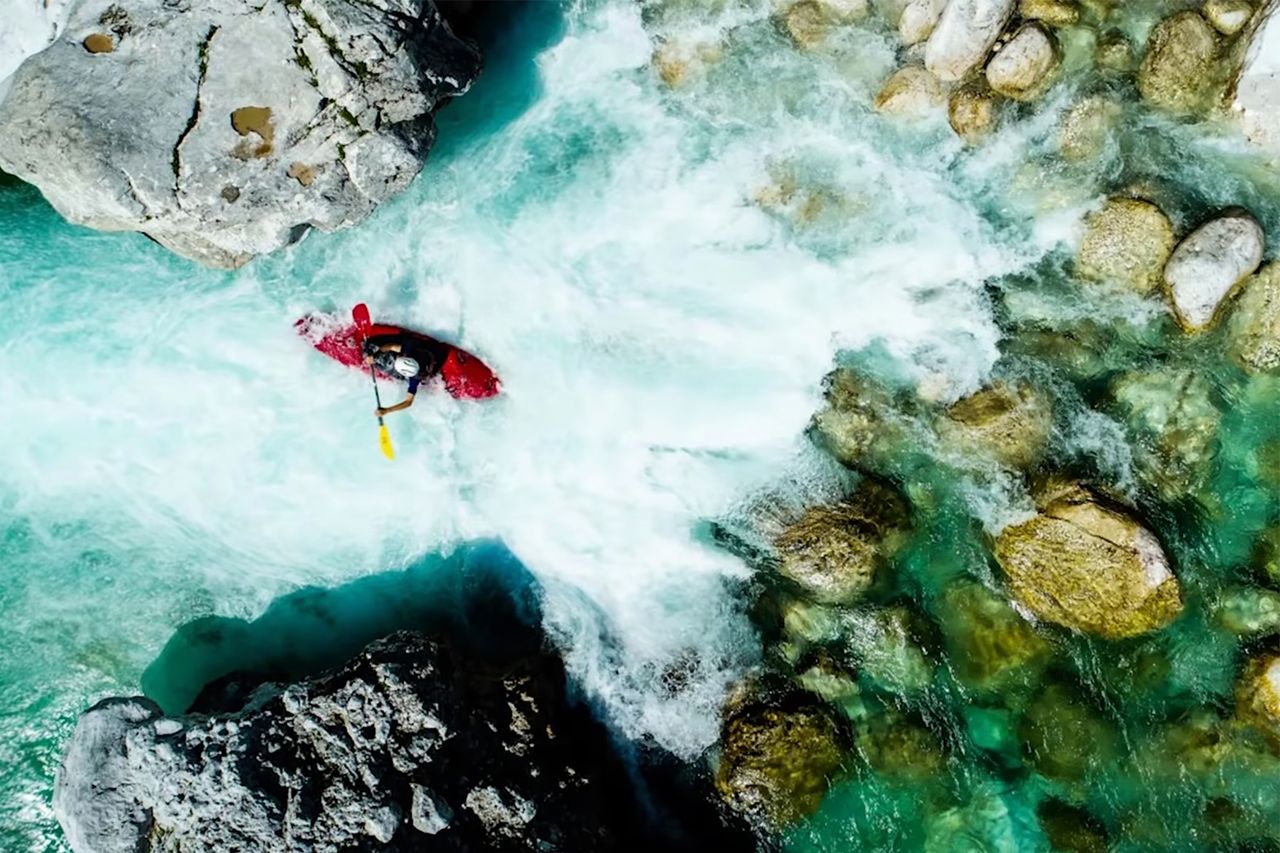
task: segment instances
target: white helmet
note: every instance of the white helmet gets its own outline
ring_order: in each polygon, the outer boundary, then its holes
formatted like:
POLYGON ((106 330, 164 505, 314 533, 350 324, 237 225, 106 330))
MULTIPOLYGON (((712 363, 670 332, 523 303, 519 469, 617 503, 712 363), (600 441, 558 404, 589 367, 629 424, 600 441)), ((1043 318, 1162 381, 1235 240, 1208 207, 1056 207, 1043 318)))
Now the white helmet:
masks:
POLYGON ((411 378, 417 375, 419 371, 419 364, 415 359, 405 356, 395 358, 393 367, 395 372, 405 379, 411 378))

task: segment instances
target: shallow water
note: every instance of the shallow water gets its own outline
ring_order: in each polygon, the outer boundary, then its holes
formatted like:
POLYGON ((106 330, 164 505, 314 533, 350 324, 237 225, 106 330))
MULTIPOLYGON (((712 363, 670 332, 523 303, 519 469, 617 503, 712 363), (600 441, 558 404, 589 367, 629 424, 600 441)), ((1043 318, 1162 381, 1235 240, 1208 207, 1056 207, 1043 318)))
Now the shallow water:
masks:
MULTIPOLYGON (((1226 699, 1239 648, 1203 623, 1203 591, 1236 573, 1255 532, 1277 510, 1256 478, 1238 474, 1280 416, 1273 391, 1245 383, 1219 360, 1212 335, 1186 348, 1162 324, 1159 305, 1079 297, 1060 270, 1081 213, 1107 190, 1137 177, 1175 177, 1179 225, 1222 203, 1246 203, 1274 238, 1280 233, 1280 192, 1238 142, 1129 110, 1120 139, 1087 168, 1071 170, 1051 158, 1057 114, 1090 76, 1071 77, 1034 116, 1008 125, 978 152, 965 151, 942 120, 904 125, 873 114, 869 98, 894 65, 892 34, 873 23, 847 29, 827 53, 799 54, 772 24, 766 4, 513 4, 475 90, 440 114, 440 142, 415 186, 354 231, 321 236, 234 274, 199 270, 135 235, 98 234, 64 224, 29 187, 0 185, 0 612, 0 764, 0 847, 59 850, 49 802, 53 769, 78 712, 104 695, 166 689, 141 676, 177 627, 207 615, 256 618, 274 598, 308 584, 331 586, 410 565, 478 538, 500 539, 544 586, 544 615, 575 676, 620 730, 693 757, 715 740, 724 690, 762 657, 739 585, 751 570, 704 534, 709 520, 740 519, 754 490, 778 486, 794 501, 831 495, 843 480, 802 435, 837 355, 897 383, 953 400, 999 371, 1030 369, 1000 355, 1006 332, 1028 315, 1138 318, 1140 325, 1107 358, 1141 364, 1174 358, 1205 365, 1229 410, 1215 493, 1226 515, 1170 514, 1160 528, 1188 531, 1171 543, 1188 586, 1188 612, 1173 630, 1118 650, 1063 637, 1060 668, 1071 691, 1107 708, 1131 753, 1154 719, 1226 699), (390 465, 378 456, 366 383, 317 356, 292 333, 292 320, 315 308, 344 311, 359 300, 384 317, 455 341, 481 355, 504 376, 504 397, 478 406, 434 394, 390 421, 399 459, 390 465), (716 40, 723 53, 673 91, 650 68, 655 36, 716 40), (1121 672, 1149 646, 1172 651, 1171 674, 1130 705, 1121 672), (688 687, 671 695, 662 673, 678 661, 692 672, 688 687), (771 188, 790 183, 800 198, 769 204, 771 188)), ((975 703, 941 676, 922 702, 953 757, 933 799, 866 775, 836 787, 812 825, 795 830, 798 847, 913 845, 920 837, 896 834, 927 801, 995 812, 992 846, 1042 844, 1033 811, 1050 785, 1017 769, 1017 746, 972 747, 975 703)), ((1028 508, 1019 486, 917 471, 942 496, 923 540, 906 553, 893 596, 938 617, 937 589, 964 572, 992 580, 981 537, 1028 508)), ((1054 452, 1071 465, 1088 458, 1123 482, 1131 454, 1115 423, 1086 412, 1088 384, 1058 378, 1068 405, 1054 452)), ((1176 838, 1186 838, 1185 792, 1175 786, 1139 809, 1144 784, 1125 777, 1118 757, 1088 794, 1100 821, 1148 809, 1176 838)), ((1264 805, 1270 781, 1249 775, 1264 805)))

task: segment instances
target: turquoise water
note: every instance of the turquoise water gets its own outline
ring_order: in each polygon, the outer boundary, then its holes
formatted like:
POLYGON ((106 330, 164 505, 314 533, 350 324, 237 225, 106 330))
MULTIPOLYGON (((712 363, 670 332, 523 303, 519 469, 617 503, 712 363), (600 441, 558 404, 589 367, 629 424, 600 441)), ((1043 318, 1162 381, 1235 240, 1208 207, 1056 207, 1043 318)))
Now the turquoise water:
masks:
MULTIPOLYGON (((0 848, 61 850, 49 803, 53 771, 77 713, 103 695, 174 689, 162 651, 180 626, 214 617, 255 620, 281 595, 407 570, 413 579, 469 541, 499 539, 543 584, 546 626, 565 649, 570 669, 626 735, 645 735, 687 757, 716 740, 718 707, 729 685, 761 661, 762 649, 737 585, 751 570, 703 536, 707 520, 738 516, 758 488, 782 488, 793 501, 831 497, 843 481, 802 435, 837 355, 947 400, 977 388, 1001 362, 1015 307, 1053 317, 1152 318, 1153 309, 1125 301, 1083 305, 1061 287, 1062 249, 1089 203, 1122 180, 1177 175, 1179 224, 1224 201, 1251 205, 1274 239, 1280 232, 1276 185, 1233 140, 1130 113, 1122 140, 1087 167, 1068 168, 1049 158, 1057 114, 1086 79, 1073 80, 1036 114, 1003 130, 978 153, 966 152, 940 120, 904 126, 871 113, 869 99, 895 62, 891 34, 874 24, 847 29, 828 53, 799 54, 770 21, 768 5, 597 2, 512 5, 475 90, 440 113, 440 141, 419 181, 356 230, 309 239, 233 274, 198 269, 136 235, 99 234, 65 224, 28 186, 0 184, 0 649, 0 848), (312 353, 291 331, 294 318, 316 309, 345 311, 362 300, 380 316, 457 341, 498 367, 505 395, 481 406, 433 396, 389 421, 399 456, 391 465, 378 455, 367 384, 312 353), (650 67, 656 39, 715 42, 721 53, 673 90, 650 67), (663 689, 663 671, 677 661, 691 676, 684 691, 663 689)), ((906 579, 984 573, 975 541, 1026 508, 1025 496, 1005 483, 946 485, 935 549, 909 551, 906 579), (929 559, 947 551, 973 555, 973 563, 929 559)), ((829 849, 857 833, 912 817, 902 792, 872 782, 838 789, 800 841, 829 849)), ((1230 564, 1271 507, 1250 484, 1247 522, 1211 527, 1218 569, 1230 564)), ((1125 438, 1114 430, 1087 434, 1080 420, 1061 444, 1064 457, 1083 447, 1125 473, 1125 438)), ((976 759, 958 772, 963 792, 1004 790, 976 759)), ((1158 326, 1145 350, 1141 333, 1114 357, 1150 358, 1170 337, 1158 326)), ((1235 414, 1242 435, 1274 408, 1267 394, 1235 414)), ((1034 808, 1035 797, 1013 798, 1014 839, 1034 808)), ((1206 666, 1236 657, 1232 644, 1206 650, 1206 666)), ((401 594, 430 596, 431 583, 414 581, 401 594)), ((1222 696, 1216 681, 1196 695, 1222 696)))

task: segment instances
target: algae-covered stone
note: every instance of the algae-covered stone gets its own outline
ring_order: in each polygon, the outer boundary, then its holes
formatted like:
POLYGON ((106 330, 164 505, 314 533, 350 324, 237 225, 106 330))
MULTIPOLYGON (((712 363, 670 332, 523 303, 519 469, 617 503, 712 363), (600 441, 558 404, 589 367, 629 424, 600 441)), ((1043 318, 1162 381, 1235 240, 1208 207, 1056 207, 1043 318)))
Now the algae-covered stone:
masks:
POLYGON ((1109 845, 1105 827, 1084 810, 1058 800, 1045 800, 1040 803, 1036 812, 1041 827, 1053 850, 1065 853, 1106 853, 1109 845))
POLYGON ((1280 585, 1280 525, 1275 525, 1263 531, 1255 547, 1253 558, 1253 562, 1261 574, 1275 584, 1280 585))
POLYGON ((783 624, 782 628, 784 637, 800 645, 818 644, 833 641, 840 635, 840 622, 838 612, 828 607, 800 599, 790 599, 783 604, 781 610, 783 624))
POLYGON ((1154 292, 1159 285, 1161 274, 1174 246, 1174 234, 1171 222, 1156 205, 1144 200, 1118 197, 1110 199, 1100 210, 1088 217, 1085 224, 1085 235, 1076 258, 1075 271, 1081 278, 1119 284, 1145 295, 1154 292))
POLYGON ((1276 739, 1280 739, 1280 655, 1265 655, 1249 661, 1236 687, 1236 715, 1241 721, 1252 724, 1276 739))
POLYGON ((1205 0, 1202 10, 1205 17, 1216 30, 1226 36, 1233 36, 1242 30, 1249 21, 1253 14, 1253 7, 1245 0, 1205 0))
POLYGON ((948 120, 953 130, 966 142, 972 144, 979 141, 990 133, 994 128, 997 116, 998 98, 987 85, 984 77, 976 76, 973 80, 955 89, 950 96, 948 103, 948 120))
POLYGON ((1270 262, 1244 283, 1233 308, 1228 326, 1228 350, 1236 363, 1249 372, 1280 372, 1280 262, 1270 262))
POLYGON ((1118 103, 1102 96, 1093 96, 1084 99, 1073 106, 1064 117, 1059 131, 1060 149, 1066 159, 1077 162, 1093 161, 1102 155, 1122 115, 1122 109, 1118 103))
POLYGON ((856 745, 872 770, 879 775, 897 781, 920 783, 934 778, 945 769, 946 759, 938 738, 919 720, 892 709, 870 716, 857 730, 856 745))
POLYGON ((1199 490, 1208 481, 1219 446, 1218 436, 1222 415, 1213 402, 1211 384, 1202 372, 1186 369, 1169 371, 1151 370, 1126 373, 1113 380, 1111 390, 1117 413, 1126 424, 1135 440, 1134 461, 1141 482, 1156 489, 1164 499, 1173 500, 1199 490))
POLYGON ((1053 27, 1063 27, 1075 25, 1079 20, 1080 15, 1078 7, 1074 3, 1063 0, 1019 0, 1018 11, 1021 18, 1028 20, 1037 20, 1053 27))
POLYGON ((833 372, 825 379, 827 407, 816 415, 813 422, 813 430, 819 442, 841 463, 851 468, 876 471, 888 466, 896 452, 907 444, 910 432, 906 420, 901 415, 893 395, 882 386, 853 370, 843 368, 833 372))
POLYGON ((832 779, 842 764, 842 748, 836 724, 830 713, 818 704, 789 709, 757 706, 750 707, 728 719, 722 731, 720 760, 716 775, 717 788, 725 802, 738 812, 773 827, 780 827, 816 811, 832 779))
POLYGON ((937 426, 943 447, 969 454, 977 454, 993 459, 1008 467, 1025 468, 1034 464, 1042 457, 1047 446, 1052 428, 1052 404, 1048 398, 1029 383, 1020 381, 1011 383, 1000 381, 953 404, 937 426))
POLYGON ((1161 22, 1152 31, 1138 75, 1137 84, 1143 99, 1154 106, 1178 113, 1187 113, 1201 110, 1209 106, 1218 76, 1217 66, 1219 46, 1217 33, 1201 15, 1192 10, 1175 14, 1161 22))
POLYGON ((1026 101, 1035 99, 1046 89, 1059 62, 1059 49, 1056 41, 1048 29, 1036 22, 1030 22, 1023 25, 995 54, 988 63, 986 69, 986 78, 993 91, 1012 99, 1026 101))
POLYGON ((1091 770, 1097 769, 1114 753, 1118 735, 1097 711, 1080 701, 1062 684, 1051 684, 1031 701, 1019 725, 1019 733, 1027 760, 1041 774, 1052 779, 1067 781, 1079 781, 1091 770))
POLYGON ((1265 239, 1261 227, 1253 216, 1245 210, 1236 208, 1212 219, 1198 227, 1180 242, 1169 259, 1164 270, 1164 280, 1178 323, 1187 331, 1199 331, 1212 325, 1220 306, 1236 286, 1255 271, 1262 260, 1265 239))
POLYGON ((925 66, 940 79, 947 82, 961 80, 972 70, 980 66, 1014 11, 1015 0, 949 0, 925 47, 925 66))
POLYGON ((1076 630, 1110 639, 1136 636, 1165 626, 1177 616, 1182 606, 1180 588, 1164 550, 1155 536, 1124 511, 1104 505, 1079 487, 1065 489, 1049 500, 1038 515, 1025 522, 1006 528, 996 539, 995 556, 1004 571, 1014 598, 1039 618, 1076 630))
POLYGON ((946 97, 940 82, 922 66, 909 65, 900 69, 890 76, 874 99, 874 106, 877 111, 889 114, 908 117, 919 117, 927 115, 942 105, 946 97))
POLYGON ((835 504, 811 507, 775 539, 780 571, 817 602, 832 604, 853 601, 870 586, 885 563, 904 543, 909 521, 907 506, 901 497, 890 488, 866 479, 847 499, 835 504))
POLYGON ((982 694, 1003 694, 1035 682, 1053 657, 1054 649, 1050 642, 1000 598, 976 582, 965 581, 951 585, 942 595, 939 613, 949 663, 958 680, 968 688, 982 694))
POLYGON ((1124 33, 1117 30, 1103 32, 1098 39, 1096 49, 1096 61, 1099 67, 1106 71, 1125 73, 1131 71, 1134 61, 1133 48, 1124 33))

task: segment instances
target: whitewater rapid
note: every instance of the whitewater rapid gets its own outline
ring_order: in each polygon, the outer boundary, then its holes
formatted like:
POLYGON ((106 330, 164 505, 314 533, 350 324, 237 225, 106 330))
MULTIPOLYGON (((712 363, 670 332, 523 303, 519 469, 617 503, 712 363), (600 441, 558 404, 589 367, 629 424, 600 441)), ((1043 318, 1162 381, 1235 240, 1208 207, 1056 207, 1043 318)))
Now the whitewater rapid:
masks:
MULTIPOLYGON (((65 225, 43 206, 0 221, 0 504, 7 520, 1 638, 14 652, 4 696, 11 715, 39 701, 65 730, 82 706, 107 693, 134 693, 138 674, 178 624, 207 613, 254 617, 274 597, 307 583, 333 585, 481 537, 500 537, 545 585, 548 627, 567 650, 571 670, 620 730, 692 755, 715 740, 723 690, 756 660, 751 630, 727 584, 747 569, 703 535, 706 522, 733 513, 751 493, 789 476, 798 483, 826 476, 802 435, 838 352, 878 346, 908 380, 950 399, 978 386, 997 356, 998 334, 982 282, 1032 264, 1063 237, 1051 228, 1021 229, 1017 207, 992 212, 984 181, 1021 152, 1017 139, 960 168, 944 123, 905 130, 869 113, 868 92, 893 62, 888 42, 871 36, 860 68, 829 68, 765 44, 779 72, 768 88, 733 71, 705 96, 667 91, 649 67, 653 44, 631 2, 573 5, 507 60, 495 59, 476 89, 441 115, 441 143, 416 185, 354 232, 311 236, 297 247, 231 275, 200 270, 135 236, 96 234, 65 225), (344 311, 365 300, 378 318, 435 333, 482 355, 505 379, 501 398, 480 404, 428 393, 408 413, 389 417, 397 461, 379 456, 367 380, 316 355, 291 330, 294 319, 315 309, 344 311), (778 162, 800 163, 852 201, 837 221, 804 233, 752 201, 778 162), (692 651, 699 662, 691 687, 672 696, 660 687, 662 669, 692 651)), ((0 754, 26 766, 13 793, 21 814, 48 819, 40 774, 55 762, 58 736, 8 730, 0 754)), ((738 15, 763 21, 765 6, 738 15)))

